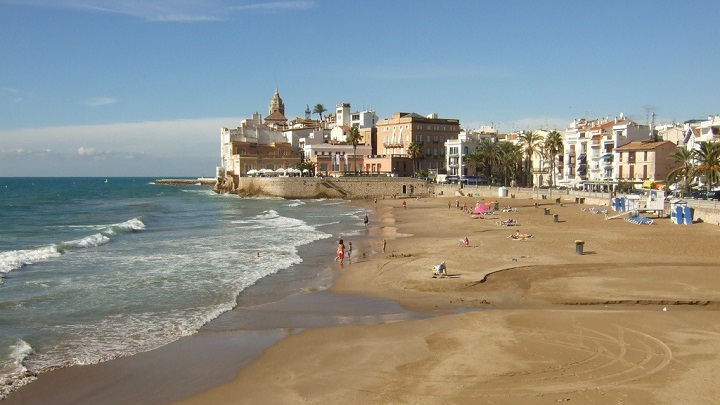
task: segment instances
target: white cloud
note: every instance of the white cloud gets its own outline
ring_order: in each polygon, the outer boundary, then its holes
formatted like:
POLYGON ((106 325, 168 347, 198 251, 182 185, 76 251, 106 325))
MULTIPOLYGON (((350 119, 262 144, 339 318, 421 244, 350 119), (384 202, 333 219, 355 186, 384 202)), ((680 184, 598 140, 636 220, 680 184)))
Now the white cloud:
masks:
POLYGON ((88 168, 79 169, 80 162, 102 161, 108 165, 93 170, 104 175, 154 175, 160 173, 167 175, 202 174, 211 174, 220 160, 220 128, 238 126, 242 117, 223 117, 180 120, 69 126, 0 130, 3 150, 0 160, 0 172, 4 175, 33 173, 37 175, 87 175, 88 168), (116 167, 116 171, 106 172, 112 167, 116 167), (47 158, 34 159, 41 156, 47 158))
POLYGON ((271 2, 260 2, 237 6, 229 5, 227 0, 125 0, 121 1, 113 0, 0 0, 0 4, 11 4, 70 9, 82 11, 120 14, 141 19, 146 21, 169 22, 185 22, 226 20, 230 18, 233 13, 247 11, 266 11, 277 12, 308 9, 315 6, 315 1, 302 1, 294 0, 271 2))
POLYGON ((81 147, 79 148, 78 149, 78 155, 83 156, 90 156, 94 154, 95 154, 95 148, 91 147, 87 148, 85 147, 81 147))
POLYGON ((94 97, 96 98, 91 98, 86 100, 86 105, 90 107, 96 107, 108 105, 116 103, 117 99, 110 97, 94 97))

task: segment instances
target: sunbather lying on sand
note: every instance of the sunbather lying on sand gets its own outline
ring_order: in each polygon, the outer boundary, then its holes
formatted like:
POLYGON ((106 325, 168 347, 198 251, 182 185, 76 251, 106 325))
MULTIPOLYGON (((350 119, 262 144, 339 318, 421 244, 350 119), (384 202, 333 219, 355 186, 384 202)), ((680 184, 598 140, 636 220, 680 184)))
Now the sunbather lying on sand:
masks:
POLYGON ((515 240, 524 240, 535 237, 531 234, 521 234, 519 230, 518 230, 513 234, 508 237, 509 238, 515 240))

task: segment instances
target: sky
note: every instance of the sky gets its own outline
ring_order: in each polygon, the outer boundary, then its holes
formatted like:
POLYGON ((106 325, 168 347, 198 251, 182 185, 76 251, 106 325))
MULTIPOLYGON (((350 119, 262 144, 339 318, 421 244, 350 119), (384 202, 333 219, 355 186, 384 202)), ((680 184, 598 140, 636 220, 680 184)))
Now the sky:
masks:
POLYGON ((653 111, 659 124, 718 115, 720 40, 717 30, 718 1, 511 0, 503 1, 465 0, 333 0, 0 0, 0 176, 117 176, 184 177, 213 176, 220 161, 220 127, 234 127, 257 111, 265 116, 275 88, 279 89, 288 118, 303 117, 306 106, 322 104, 331 112, 337 103, 350 103, 353 111, 372 109, 383 120, 398 111, 458 119, 465 130, 491 124, 503 132, 538 129, 565 129, 573 119, 626 116, 645 124, 653 111))

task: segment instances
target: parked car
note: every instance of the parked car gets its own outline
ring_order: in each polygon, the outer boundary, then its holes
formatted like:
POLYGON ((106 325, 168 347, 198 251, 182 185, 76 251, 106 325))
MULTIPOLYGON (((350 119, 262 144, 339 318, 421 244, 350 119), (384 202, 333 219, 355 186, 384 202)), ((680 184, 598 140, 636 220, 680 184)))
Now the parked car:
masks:
POLYGON ((460 181, 469 185, 485 184, 487 183, 486 179, 482 176, 476 176, 478 177, 470 176, 465 177, 465 176, 460 179, 460 181))
POLYGON ((454 175, 447 175, 445 179, 445 184, 454 184, 458 183, 459 179, 459 177, 454 175))
POLYGON ((696 199, 701 200, 720 200, 720 191, 704 191, 696 190, 691 192, 688 196, 688 198, 696 199))

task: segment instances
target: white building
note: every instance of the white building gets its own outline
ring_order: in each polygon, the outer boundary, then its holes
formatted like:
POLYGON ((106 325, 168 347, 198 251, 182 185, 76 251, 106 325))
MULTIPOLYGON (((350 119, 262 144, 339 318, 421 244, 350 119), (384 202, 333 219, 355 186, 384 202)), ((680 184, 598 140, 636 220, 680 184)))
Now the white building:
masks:
POLYGON ((576 184, 582 181, 610 182, 617 180, 614 149, 633 141, 647 140, 650 136, 650 128, 646 125, 641 125, 621 116, 612 120, 608 118, 589 121, 583 119, 574 121, 566 131, 563 142, 564 146, 563 159, 564 164, 563 179, 560 183, 571 184, 576 184))

